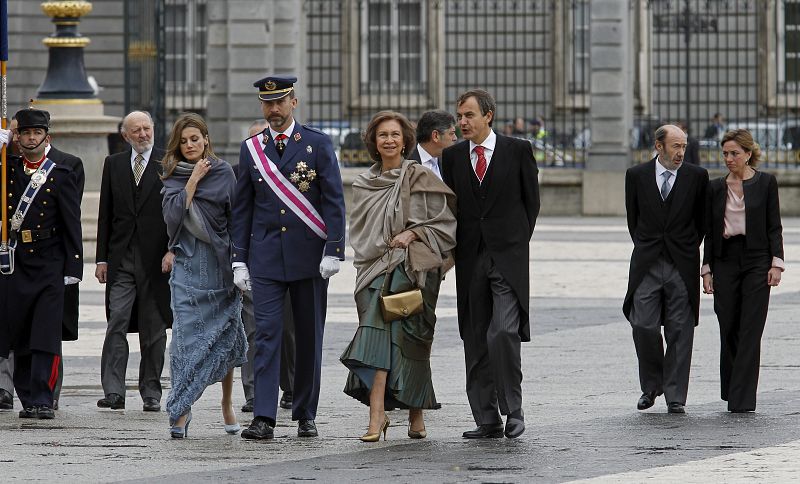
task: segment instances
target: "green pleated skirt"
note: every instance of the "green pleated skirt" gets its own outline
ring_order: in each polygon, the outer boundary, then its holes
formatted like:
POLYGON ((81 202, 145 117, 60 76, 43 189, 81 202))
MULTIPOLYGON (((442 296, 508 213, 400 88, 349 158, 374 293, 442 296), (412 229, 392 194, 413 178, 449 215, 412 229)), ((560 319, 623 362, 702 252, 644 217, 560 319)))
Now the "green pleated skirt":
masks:
MULTIPOLYGON (((422 313, 397 321, 383 321, 380 305, 380 294, 385 275, 381 275, 372 281, 370 285, 355 295, 359 318, 359 325, 352 340, 339 359, 350 370, 343 392, 369 406, 369 396, 376 370, 388 371, 385 398, 386 408, 409 408, 436 409, 441 407, 436 400, 431 378, 430 357, 436 320, 435 311, 441 279, 440 271, 428 272, 425 287, 422 291, 424 308, 422 313)), ((397 293, 412 289, 412 285, 401 264, 391 274, 389 293, 397 293)))

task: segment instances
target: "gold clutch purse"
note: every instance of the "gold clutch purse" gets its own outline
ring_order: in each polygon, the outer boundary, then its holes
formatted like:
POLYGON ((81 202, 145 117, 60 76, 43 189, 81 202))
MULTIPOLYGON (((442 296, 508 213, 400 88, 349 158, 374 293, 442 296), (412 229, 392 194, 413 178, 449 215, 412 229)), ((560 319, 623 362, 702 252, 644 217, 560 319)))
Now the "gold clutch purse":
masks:
POLYGON ((423 301, 421 289, 417 288, 393 294, 387 294, 387 289, 389 285, 390 276, 387 265, 387 272, 381 290, 380 302, 382 315, 385 322, 389 322, 404 319, 422 312, 423 308, 423 301))
POLYGON ((421 313, 423 309, 423 301, 422 294, 420 289, 414 289, 390 295, 381 295, 381 308, 384 321, 387 322, 404 319, 410 316, 421 313))

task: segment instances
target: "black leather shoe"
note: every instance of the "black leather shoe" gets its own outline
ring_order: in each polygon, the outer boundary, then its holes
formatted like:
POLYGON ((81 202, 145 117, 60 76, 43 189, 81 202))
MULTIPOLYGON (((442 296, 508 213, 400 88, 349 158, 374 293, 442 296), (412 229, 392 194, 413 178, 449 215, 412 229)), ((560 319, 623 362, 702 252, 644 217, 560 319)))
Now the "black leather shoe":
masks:
POLYGON ((298 437, 318 437, 318 432, 314 420, 306 419, 300 419, 298 426, 298 437))
MULTIPOLYGON (((480 425, 476 428, 474 430, 466 431, 462 434, 462 437, 468 439, 497 438, 502 438, 504 434, 503 425, 499 423, 497 424, 488 424, 480 425)), ((524 424, 523 429, 524 431, 524 424)))
POLYGON ((668 413, 683 414, 685 413, 685 406, 682 404, 677 402, 673 402, 668 404, 668 413))
POLYGON ((520 436, 525 430, 525 426, 524 419, 518 418, 508 417, 505 427, 505 431, 504 433, 507 438, 516 438, 520 436))
POLYGON ((23 408, 19 413, 19 418, 35 418, 36 412, 36 408, 34 407, 26 407, 28 408, 23 408))
POLYGON ((9 410, 13 409, 13 397, 10 392, 4 389, 0 389, 0 410, 9 410))
POLYGON ((637 403, 637 410, 643 410, 648 409, 654 405, 657 394, 656 392, 646 392, 642 394, 637 403))
POLYGON ((118 394, 112 393, 101 399, 97 401, 97 406, 100 408, 108 408, 116 410, 125 408, 125 398, 118 394))
POLYGON ((248 428, 242 431, 241 435, 243 439, 259 440, 274 439, 274 433, 273 426, 267 418, 263 417, 255 417, 248 428))
MULTIPOLYGON (((160 412, 161 408, 159 400, 153 397, 145 397, 143 400, 143 411, 148 412, 160 412)), ((124 407, 124 401, 123 403, 123 409, 124 407)))
POLYGON ((283 392, 283 393, 279 403, 280 407, 284 409, 290 409, 292 408, 293 398, 293 393, 289 391, 288 391, 283 392))
POLYGON ((252 397, 251 399, 247 399, 245 404, 241 407, 241 412, 246 413, 252 413, 254 410, 254 405, 252 397))
POLYGON ((47 406, 44 405, 35 407, 35 414, 33 418, 40 419, 54 419, 55 415, 53 409, 47 406))

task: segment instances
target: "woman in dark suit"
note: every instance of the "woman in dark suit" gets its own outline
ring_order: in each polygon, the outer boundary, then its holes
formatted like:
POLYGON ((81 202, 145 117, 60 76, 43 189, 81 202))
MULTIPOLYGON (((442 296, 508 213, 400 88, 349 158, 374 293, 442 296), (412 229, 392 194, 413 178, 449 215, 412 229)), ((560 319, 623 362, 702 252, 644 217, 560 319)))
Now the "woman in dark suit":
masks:
POLYGON ((767 316, 770 288, 779 284, 784 266, 784 256, 777 181, 773 175, 755 170, 761 153, 750 132, 740 129, 726 132, 721 142, 723 158, 729 170, 728 175, 711 181, 707 190, 705 251, 701 274, 705 293, 714 295, 714 306, 720 326, 721 348, 720 372, 721 376, 721 399, 728 401, 728 410, 732 412, 746 412, 755 410, 760 361, 760 343, 767 316))

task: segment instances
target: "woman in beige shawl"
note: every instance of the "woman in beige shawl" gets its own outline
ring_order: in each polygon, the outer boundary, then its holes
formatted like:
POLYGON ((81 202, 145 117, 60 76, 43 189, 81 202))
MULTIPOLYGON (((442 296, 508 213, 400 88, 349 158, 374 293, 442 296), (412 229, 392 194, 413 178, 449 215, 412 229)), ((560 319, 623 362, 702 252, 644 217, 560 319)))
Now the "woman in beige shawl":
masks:
POLYGON ((378 441, 382 432, 385 440, 389 421, 385 413, 385 406, 409 409, 409 438, 424 438, 426 434, 422 410, 438 408, 431 380, 430 355, 436 318, 435 309, 442 275, 452 264, 449 256, 456 243, 455 197, 451 190, 429 170, 413 160, 405 160, 403 155, 415 147, 414 130, 409 121, 400 113, 381 111, 374 116, 365 133, 365 144, 376 163, 353 182, 353 207, 350 220, 350 241, 355 253, 354 264, 357 271, 355 297, 359 318, 359 326, 351 342, 340 359, 350 370, 344 392, 370 407, 369 430, 360 440, 368 442, 378 441), (418 287, 422 290, 424 307, 422 313, 400 320, 384 322, 380 308, 381 289, 388 274, 388 293, 399 293, 418 287))

